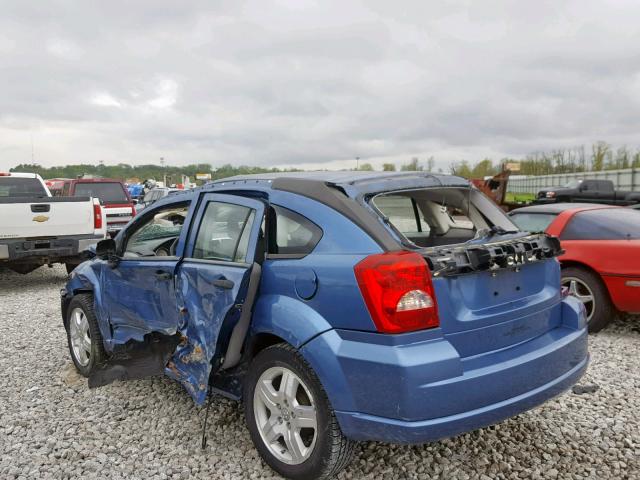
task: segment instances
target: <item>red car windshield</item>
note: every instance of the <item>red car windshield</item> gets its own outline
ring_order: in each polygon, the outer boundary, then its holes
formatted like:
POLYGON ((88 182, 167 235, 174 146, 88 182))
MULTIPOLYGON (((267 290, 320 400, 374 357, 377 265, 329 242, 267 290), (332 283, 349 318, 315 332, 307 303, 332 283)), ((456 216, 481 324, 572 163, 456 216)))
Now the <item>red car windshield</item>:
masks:
POLYGON ((75 186, 74 196, 89 196, 98 198, 102 204, 129 203, 127 196, 121 183, 115 182, 90 182, 85 183, 77 183, 75 186))

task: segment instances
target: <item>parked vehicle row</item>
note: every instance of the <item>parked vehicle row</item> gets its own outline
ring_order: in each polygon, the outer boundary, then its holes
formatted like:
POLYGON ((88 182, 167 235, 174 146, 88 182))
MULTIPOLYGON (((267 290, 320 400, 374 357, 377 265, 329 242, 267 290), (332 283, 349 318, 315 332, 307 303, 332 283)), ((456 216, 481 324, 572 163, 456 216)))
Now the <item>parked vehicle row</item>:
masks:
POLYGON ((590 331, 597 332, 606 326, 612 319, 616 311, 634 313, 640 313, 640 211, 628 208, 588 204, 563 203, 525 207, 510 212, 511 219, 523 230, 534 232, 545 232, 559 238, 564 252, 559 258, 562 266, 562 284, 585 305, 590 331))
POLYGON ((355 441, 372 440, 400 443, 424 443, 489 425, 533 407, 569 388, 581 377, 588 364, 585 304, 560 292, 559 242, 548 234, 523 232, 491 201, 461 178, 423 173, 316 172, 235 177, 162 199, 142 211, 117 237, 99 242, 93 259, 77 267, 61 294, 62 317, 73 362, 92 387, 162 373, 180 382, 198 405, 214 392, 243 401, 247 425, 256 448, 268 464, 281 475, 297 479, 330 478, 348 463, 355 441))
POLYGON ((82 261, 81 252, 105 237, 106 227, 104 220, 104 210, 97 199, 89 195, 52 197, 41 177, 35 174, 25 173, 0 173, 0 253, 0 264, 20 273, 27 273, 45 264, 64 263, 69 271, 82 261))

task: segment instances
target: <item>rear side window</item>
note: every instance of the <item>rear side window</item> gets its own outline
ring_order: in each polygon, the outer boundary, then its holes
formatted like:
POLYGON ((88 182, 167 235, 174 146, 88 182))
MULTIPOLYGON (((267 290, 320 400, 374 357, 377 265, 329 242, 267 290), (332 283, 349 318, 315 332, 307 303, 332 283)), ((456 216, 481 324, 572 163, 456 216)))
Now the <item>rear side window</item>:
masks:
POLYGON ((528 213, 524 212, 522 213, 516 213, 510 216, 511 220, 518 226, 520 230, 528 232, 544 232, 554 219, 556 218, 556 214, 544 213, 528 213))
POLYGON ((101 203, 127 203, 129 202, 122 184, 115 182, 88 182, 86 183, 76 183, 74 194, 76 196, 90 196, 99 199, 101 203))
POLYGON ((46 197, 47 195, 44 188, 38 179, 34 178, 21 178, 8 176, 8 177, 0 177, 0 197, 46 197))
POLYGON ((560 240, 615 240, 640 239, 640 211, 626 208, 611 208, 609 209, 602 209, 579 212, 573 216, 563 231, 560 236, 560 240))
POLYGON ((311 253, 322 237, 323 232, 318 226, 305 217, 284 207, 272 205, 276 220, 275 237, 275 242, 271 240, 270 252, 275 254, 304 255, 311 253))
POLYGON ((250 230, 255 218, 255 210, 244 206, 213 201, 208 203, 200 225, 192 258, 220 261, 245 262, 249 245, 250 230))

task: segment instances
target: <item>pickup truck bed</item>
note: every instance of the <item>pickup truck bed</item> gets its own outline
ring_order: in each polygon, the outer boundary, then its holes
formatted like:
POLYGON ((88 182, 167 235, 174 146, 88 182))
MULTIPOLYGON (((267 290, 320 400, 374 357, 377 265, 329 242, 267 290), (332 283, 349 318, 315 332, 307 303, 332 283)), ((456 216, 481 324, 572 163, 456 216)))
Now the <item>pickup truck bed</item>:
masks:
MULTIPOLYGON (((0 179, 0 192, 8 195, 0 197, 0 266, 5 266, 19 273, 27 273, 44 264, 65 263, 70 270, 82 261, 81 252, 105 237, 105 223, 103 219, 104 212, 97 199, 89 197, 51 197, 42 183, 42 191, 35 195, 28 195, 15 190, 7 189, 8 181, 3 186, 3 177, 10 177, 6 173, 0 179)), ((10 174, 17 178, 35 182, 42 181, 38 176, 26 174, 10 174)))

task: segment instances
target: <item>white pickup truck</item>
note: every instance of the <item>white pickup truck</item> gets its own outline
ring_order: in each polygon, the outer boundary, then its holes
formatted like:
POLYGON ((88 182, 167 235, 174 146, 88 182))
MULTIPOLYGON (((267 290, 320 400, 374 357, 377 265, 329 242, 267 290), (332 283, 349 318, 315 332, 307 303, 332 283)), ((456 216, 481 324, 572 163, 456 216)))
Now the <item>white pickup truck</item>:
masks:
POLYGON ((106 223, 104 219, 104 211, 98 199, 89 197, 52 197, 41 177, 30 173, 0 173, 0 266, 5 266, 19 273, 28 273, 45 264, 64 263, 70 273, 82 260, 81 252, 106 237, 106 223))

